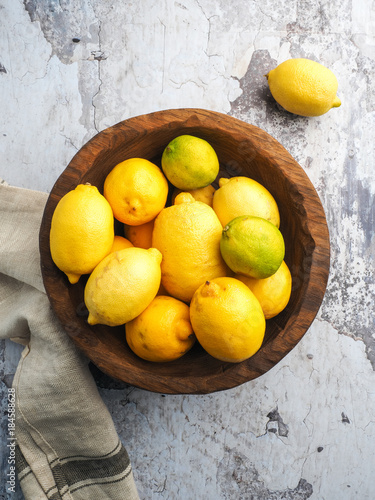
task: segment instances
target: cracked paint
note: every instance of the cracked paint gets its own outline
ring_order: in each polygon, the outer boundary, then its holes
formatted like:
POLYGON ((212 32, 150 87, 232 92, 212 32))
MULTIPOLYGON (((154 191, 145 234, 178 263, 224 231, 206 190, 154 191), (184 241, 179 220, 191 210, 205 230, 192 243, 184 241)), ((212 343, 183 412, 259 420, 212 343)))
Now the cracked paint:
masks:
POLYGON ((47 0, 23 0, 25 10, 28 12, 31 22, 39 22, 43 33, 46 39, 50 44, 52 48, 52 53, 56 55, 63 64, 71 64, 76 61, 79 53, 78 42, 86 44, 92 43, 96 43, 96 38, 89 28, 93 21, 93 14, 89 0, 74 4, 68 0, 61 0, 58 2, 47 0))
POLYGON ((275 432, 279 434, 277 435, 284 437, 288 437, 289 430, 287 425, 283 422, 283 420, 278 411, 278 408, 276 408, 267 414, 267 418, 269 418, 269 422, 267 424, 267 428, 268 432, 275 432), (275 423, 277 427, 273 427, 269 425, 271 423, 275 423))
POLYGON ((221 491, 221 498, 230 500, 234 498, 250 498, 254 500, 276 500, 280 499, 291 500, 305 500, 311 497, 314 488, 305 479, 301 478, 295 488, 288 488, 284 490, 271 490, 265 486, 264 482, 260 478, 258 473, 250 458, 246 456, 236 450, 228 449, 222 461, 220 462, 217 475, 221 491))
POLYGON ((366 347, 367 356, 375 369, 375 340, 373 336, 375 324, 374 316, 369 311, 373 311, 375 300, 375 285, 373 279, 375 271, 374 262, 371 257, 375 251, 375 241, 373 235, 373 229, 375 225, 374 209, 375 205, 374 193, 368 188, 364 186, 361 180, 353 181, 349 170, 345 172, 341 185, 340 206, 332 206, 330 214, 332 228, 331 233, 331 251, 333 263, 325 300, 321 312, 323 318, 331 322, 342 333, 349 336, 355 340, 362 340, 366 347), (358 305, 354 308, 350 306, 354 299, 358 305))
POLYGON ((101 24, 99 21, 98 26, 98 50, 90 53, 95 56, 92 58, 97 61, 98 81, 99 82, 97 92, 93 95, 92 100, 92 105, 94 109, 93 120, 93 124, 96 131, 99 132, 96 115, 97 113, 96 98, 100 93, 102 84, 101 71, 101 66, 100 62, 107 59, 107 57, 101 49, 101 24))

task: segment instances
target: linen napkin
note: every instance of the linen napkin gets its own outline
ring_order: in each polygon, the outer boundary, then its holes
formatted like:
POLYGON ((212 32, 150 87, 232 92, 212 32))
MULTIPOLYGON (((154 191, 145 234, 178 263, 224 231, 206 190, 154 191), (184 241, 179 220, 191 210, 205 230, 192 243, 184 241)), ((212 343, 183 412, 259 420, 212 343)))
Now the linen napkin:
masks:
POLYGON ((128 454, 118 437, 111 416, 101 398, 88 367, 88 360, 80 353, 59 323, 52 310, 44 289, 40 270, 39 243, 39 229, 44 208, 48 194, 0 184, 0 338, 10 338, 25 345, 13 382, 11 391, 14 396, 15 418, 15 437, 12 441, 15 449, 15 465, 22 490, 26 500, 58 499, 67 500, 134 500, 139 499, 128 454))

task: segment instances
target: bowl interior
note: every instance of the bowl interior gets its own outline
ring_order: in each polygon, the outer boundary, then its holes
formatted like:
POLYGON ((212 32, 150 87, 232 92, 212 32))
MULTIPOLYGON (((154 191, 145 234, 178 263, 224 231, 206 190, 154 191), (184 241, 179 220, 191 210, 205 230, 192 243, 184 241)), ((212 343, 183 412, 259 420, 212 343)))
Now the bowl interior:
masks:
MULTIPOLYGON (((315 317, 324 295, 329 271, 329 238, 324 212, 316 192, 303 170, 277 141, 260 129, 220 113, 192 110, 168 110, 129 119, 99 133, 78 152, 56 183, 47 202, 40 233, 41 260, 44 283, 53 308, 65 329, 80 349, 105 373, 124 382, 152 391, 167 393, 206 393, 230 388, 255 378, 267 371, 288 353, 302 337, 315 317), (220 162, 219 177, 248 176, 263 184, 272 194, 279 206, 281 222, 280 229, 285 239, 286 249, 285 260, 291 270, 293 282, 290 302, 281 314, 267 321, 266 335, 261 349, 250 359, 238 364, 221 362, 211 357, 196 343, 192 350, 177 361, 166 363, 151 363, 138 358, 127 346, 124 327, 89 326, 86 321, 86 311, 83 300, 85 277, 81 278, 78 284, 70 285, 64 274, 54 265, 49 250, 49 233, 52 214, 59 199, 78 184, 88 182, 97 186, 102 193, 105 177, 116 164, 128 158, 137 157, 145 158, 159 165, 162 153, 169 141, 181 134, 195 135, 208 141, 216 151, 220 162)), ((122 227, 118 223, 117 234, 122 234, 122 227)))

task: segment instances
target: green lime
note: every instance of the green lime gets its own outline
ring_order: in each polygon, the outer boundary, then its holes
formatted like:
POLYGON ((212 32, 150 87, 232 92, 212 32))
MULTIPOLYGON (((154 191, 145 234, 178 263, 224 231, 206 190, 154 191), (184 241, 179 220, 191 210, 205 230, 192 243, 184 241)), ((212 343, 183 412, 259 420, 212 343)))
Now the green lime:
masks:
POLYGON ((179 189, 184 190, 189 190, 202 188, 212 183, 217 177, 219 170, 219 162, 215 151, 211 145, 206 141, 200 138, 189 135, 181 135, 172 140, 167 146, 163 152, 161 165, 165 175, 172 184, 179 189))
POLYGON ((231 270, 237 273, 254 278, 263 279, 273 275, 278 270, 285 256, 285 248, 284 239, 278 228, 273 224, 265 219, 258 217, 244 215, 235 218, 228 223, 223 229, 220 244, 220 249, 223 259, 231 270))

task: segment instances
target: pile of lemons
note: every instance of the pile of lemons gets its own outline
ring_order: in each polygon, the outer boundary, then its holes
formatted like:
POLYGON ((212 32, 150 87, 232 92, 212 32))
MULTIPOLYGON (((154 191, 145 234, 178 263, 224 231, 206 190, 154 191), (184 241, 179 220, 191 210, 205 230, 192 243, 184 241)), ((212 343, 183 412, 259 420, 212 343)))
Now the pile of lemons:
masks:
POLYGON ((228 362, 241 362, 257 352, 263 341, 267 320, 280 313, 290 300, 292 283, 291 274, 284 260, 286 244, 279 229, 280 215, 276 201, 266 188, 254 180, 244 176, 220 179, 214 188, 219 172, 219 162, 216 152, 205 139, 189 135, 180 135, 167 144, 161 159, 161 168, 144 158, 130 158, 114 166, 105 179, 102 195, 94 185, 81 184, 64 196, 57 205, 51 221, 50 246, 53 262, 65 273, 72 284, 77 283, 81 275, 88 275, 84 295, 89 325, 102 324, 113 326, 125 325, 126 342, 135 354, 148 361, 163 362, 177 359, 186 353, 196 341, 213 357, 228 362), (124 233, 114 235, 114 219, 123 224, 124 233))

